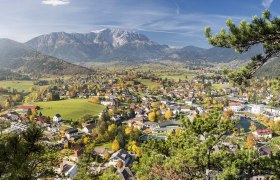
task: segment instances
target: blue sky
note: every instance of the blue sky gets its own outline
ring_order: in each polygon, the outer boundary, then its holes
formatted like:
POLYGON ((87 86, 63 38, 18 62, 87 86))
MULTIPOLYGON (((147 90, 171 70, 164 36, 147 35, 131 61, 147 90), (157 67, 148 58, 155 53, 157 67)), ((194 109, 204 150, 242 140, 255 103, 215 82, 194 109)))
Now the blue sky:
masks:
POLYGON ((144 34, 154 41, 174 47, 181 47, 189 45, 193 45, 201 47, 209 47, 203 33, 205 26, 211 26, 214 32, 218 32, 224 26, 227 18, 231 18, 234 22, 238 22, 244 19, 250 20, 252 16, 256 15, 260 16, 262 11, 266 8, 270 9, 273 16, 279 16, 280 2, 276 0, 177 0, 1 0, 0 11, 0 38, 10 38, 21 42, 25 42, 33 37, 43 34, 60 31, 69 32, 78 32, 85 33, 104 28, 120 28, 120 29, 137 31, 144 34))

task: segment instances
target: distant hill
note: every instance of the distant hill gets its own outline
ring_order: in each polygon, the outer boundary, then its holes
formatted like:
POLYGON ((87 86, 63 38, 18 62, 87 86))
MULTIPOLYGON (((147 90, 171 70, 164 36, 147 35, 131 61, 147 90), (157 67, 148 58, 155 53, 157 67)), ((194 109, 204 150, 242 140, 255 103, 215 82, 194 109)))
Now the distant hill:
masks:
POLYGON ((52 56, 45 55, 34 50, 28 46, 9 39, 0 39, 0 67, 2 68, 9 69, 24 73, 37 74, 49 74, 58 75, 79 74, 83 74, 92 73, 89 69, 76 65, 70 63, 52 56))
POLYGON ((85 34, 77 33, 56 32, 36 37, 25 43, 31 47, 42 53, 61 58, 71 62, 111 61, 115 61, 115 60, 127 62, 140 62, 146 60, 167 60, 165 59, 182 61, 205 62, 229 62, 233 60, 243 60, 250 59, 251 56, 263 52, 261 46, 254 47, 247 52, 242 54, 238 54, 234 50, 214 47, 209 49, 205 49, 193 46, 189 46, 182 48, 171 48, 166 45, 161 45, 151 40, 144 35, 136 32, 117 29, 102 29, 102 30, 90 32, 85 34))

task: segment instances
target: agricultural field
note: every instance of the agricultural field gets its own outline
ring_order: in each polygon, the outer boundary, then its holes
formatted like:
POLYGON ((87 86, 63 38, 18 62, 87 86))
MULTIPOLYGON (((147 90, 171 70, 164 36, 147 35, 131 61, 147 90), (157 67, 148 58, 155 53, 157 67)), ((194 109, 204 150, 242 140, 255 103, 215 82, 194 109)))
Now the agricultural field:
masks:
POLYGON ((150 88, 154 88, 162 86, 159 84, 159 83, 151 81, 152 80, 146 79, 138 79, 140 82, 150 88))
POLYGON ((45 102, 38 102, 34 104, 37 105, 41 107, 41 111, 40 109, 39 112, 42 112, 43 115, 52 117, 56 114, 60 114, 64 120, 71 120, 75 121, 85 114, 91 114, 95 116, 99 114, 99 112, 105 108, 105 106, 88 102, 88 99, 70 99, 68 100, 55 101, 45 102))
POLYGON ((32 81, 0 81, 0 87, 7 88, 15 89, 20 92, 24 91, 25 92, 29 92, 31 91, 31 87, 35 86, 34 85, 32 81))

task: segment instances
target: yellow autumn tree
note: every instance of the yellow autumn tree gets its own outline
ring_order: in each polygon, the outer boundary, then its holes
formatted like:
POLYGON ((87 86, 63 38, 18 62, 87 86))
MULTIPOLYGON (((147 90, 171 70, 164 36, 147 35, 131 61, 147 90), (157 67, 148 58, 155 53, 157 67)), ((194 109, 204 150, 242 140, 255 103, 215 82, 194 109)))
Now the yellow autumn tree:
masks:
POLYGON ((148 115, 148 119, 153 122, 156 120, 156 113, 154 112, 150 112, 148 115))
POLYGON ((119 150, 120 149, 120 145, 118 141, 115 139, 112 144, 112 150, 115 152, 119 150))
POLYGON ((225 118, 229 118, 228 119, 232 117, 234 114, 232 110, 228 110, 224 112, 224 113, 225 118))
POLYGON ((253 148, 255 144, 254 135, 253 134, 249 134, 247 137, 247 144, 246 142, 248 149, 252 149, 253 148))
POLYGON ((109 152, 105 152, 104 154, 104 158, 106 161, 109 160, 110 156, 109 152))
POLYGON ((116 125, 114 124, 112 124, 108 126, 108 131, 111 132, 115 131, 116 129, 116 125))
POLYGON ((83 143, 86 144, 90 143, 89 142, 89 138, 88 137, 84 137, 83 139, 83 143))
POLYGON ((99 97, 94 97, 89 100, 91 103, 97 104, 101 104, 100 103, 99 97))
POLYGON ((151 105, 152 108, 157 109, 158 107, 158 103, 156 102, 152 102, 151 105))
POLYGON ((136 157, 141 157, 142 155, 141 149, 139 148, 137 148, 135 152, 136 153, 136 157))
POLYGON ((166 119, 169 120, 173 117, 173 113, 170 109, 166 111, 165 116, 166 119))
POLYGON ((125 133, 126 135, 130 135, 130 134, 132 130, 132 128, 130 127, 126 127, 125 129, 125 133))

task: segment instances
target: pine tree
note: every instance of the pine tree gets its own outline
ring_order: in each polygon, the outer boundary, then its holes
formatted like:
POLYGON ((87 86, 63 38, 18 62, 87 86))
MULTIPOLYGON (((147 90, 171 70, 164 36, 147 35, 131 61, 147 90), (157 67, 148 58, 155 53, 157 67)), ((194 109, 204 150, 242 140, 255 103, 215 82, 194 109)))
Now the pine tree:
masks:
POLYGON ((242 53, 248 51, 252 46, 262 44, 264 48, 264 54, 259 54, 251 58, 252 61, 249 64, 237 71, 230 74, 227 76, 239 84, 241 84, 249 79, 253 77, 257 70, 264 65, 267 61, 273 57, 278 57, 280 50, 280 38, 279 34, 280 28, 280 17, 271 18, 271 13, 267 10, 265 10, 260 18, 256 16, 253 17, 251 23, 244 20, 240 22, 239 26, 237 26, 233 23, 231 19, 228 19, 226 23, 228 31, 224 28, 222 29, 220 33, 213 35, 211 32, 211 28, 207 27, 205 30, 205 36, 207 37, 209 44, 219 47, 235 49, 238 52, 242 53))

